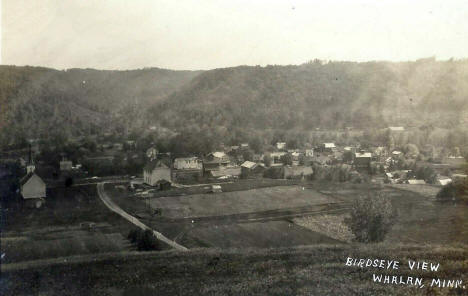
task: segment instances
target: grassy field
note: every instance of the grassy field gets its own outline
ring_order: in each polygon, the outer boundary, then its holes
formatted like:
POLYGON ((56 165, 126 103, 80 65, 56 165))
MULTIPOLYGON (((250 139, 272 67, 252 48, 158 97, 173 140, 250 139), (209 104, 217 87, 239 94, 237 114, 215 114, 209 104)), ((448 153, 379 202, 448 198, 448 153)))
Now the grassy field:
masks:
MULTIPOLYGON (((324 183, 322 184, 313 184, 318 191, 325 194, 330 194, 343 201, 351 201, 357 197, 372 194, 376 195, 382 193, 388 196, 398 212, 398 217, 397 222, 385 239, 386 242, 405 243, 440 244, 468 243, 468 206, 464 204, 454 203, 442 203, 435 200, 429 193, 434 191, 432 186, 420 188, 416 186, 410 190, 406 187, 370 187, 366 184, 340 184, 340 186, 324 183)), ((329 223, 319 216, 315 218, 317 223, 312 223, 310 229, 317 231, 317 224, 329 223)), ((343 215, 338 215, 333 223, 336 224, 343 219, 343 215)))
POLYGON ((2 231, 1 244, 2 252, 5 256, 2 262, 7 263, 82 254, 123 251, 130 250, 131 246, 126 238, 127 233, 133 226, 106 208, 96 195, 95 185, 79 187, 55 189, 49 192, 46 201, 45 207, 38 209, 23 209, 15 211, 11 210, 7 212, 5 227, 2 231), (93 228, 86 227, 93 222, 93 228))
POLYGON ((392 244, 368 245, 351 244, 351 245, 302 247, 289 249, 264 249, 198 250, 181 253, 177 252, 134 253, 104 254, 100 256, 86 256, 71 258, 65 262, 62 260, 52 263, 23 266, 4 266, 1 281, 0 294, 7 295, 162 295, 344 295, 467 295, 466 284, 468 280, 468 249, 466 245, 448 247, 392 244), (349 267, 345 265, 346 257, 398 260, 401 266, 399 270, 384 270, 376 268, 349 267), (421 288, 412 286, 377 283, 372 282, 372 273, 418 277, 422 277, 425 286, 421 288), (411 271, 406 263, 408 259, 440 263, 439 272, 421 271, 411 271), (455 289, 430 287, 431 278, 452 279, 461 279, 465 285, 465 289, 461 288, 455 289))
MULTIPOLYGON (((386 242, 434 244, 468 243, 468 205, 445 203, 440 203, 426 193, 434 188, 416 188, 409 190, 405 188, 344 183, 336 184, 322 182, 304 185, 305 191, 299 185, 287 186, 279 186, 213 194, 198 194, 182 196, 163 197, 151 199, 151 205, 155 208, 161 208, 163 216, 178 219, 185 217, 195 217, 227 215, 257 211, 265 211, 273 209, 288 209, 307 205, 314 208, 324 203, 341 202, 348 203, 360 196, 383 193, 389 197, 399 213, 397 223, 386 238, 386 242)), ((192 225, 188 224, 162 223, 154 222, 156 227, 172 238, 185 239, 190 247, 209 246, 228 246, 245 242, 245 246, 255 246, 247 240, 242 240, 241 231, 247 238, 252 234, 239 225, 225 226, 227 233, 231 233, 239 242, 220 242, 217 238, 221 224, 215 222, 209 225, 196 226, 199 237, 192 235, 192 225)), ((346 212, 339 215, 316 215, 294 220, 297 224, 310 230, 338 240, 347 241, 351 239, 344 229, 342 221, 346 212)), ((148 205, 145 201, 128 198, 121 194, 121 203, 126 204, 136 212, 149 212, 148 205)), ((272 230, 272 236, 276 233, 272 224, 263 228, 272 230)), ((225 220, 231 220, 230 216, 223 216, 225 220)), ((267 246, 260 241, 259 246, 267 246)), ((253 224, 261 229, 260 224, 253 224)), ((268 236, 268 230, 263 235, 268 236)), ((236 220, 229 223, 236 224, 236 220)))
POLYGON ((281 220, 275 221, 248 223, 244 223, 221 225, 215 225, 196 227, 192 230, 188 231, 186 235, 203 241, 211 247, 222 248, 237 248, 248 247, 271 248, 318 244, 335 244, 342 243, 317 232, 310 231, 291 222, 281 220))
POLYGON ((278 186, 272 187, 240 191, 217 193, 198 194, 189 196, 171 197, 163 197, 151 199, 151 206, 162 210, 162 215, 172 218, 198 217, 209 216, 230 215, 242 213, 247 213, 296 208, 332 203, 337 201, 333 197, 322 194, 312 189, 307 188, 303 190, 301 186, 278 186))

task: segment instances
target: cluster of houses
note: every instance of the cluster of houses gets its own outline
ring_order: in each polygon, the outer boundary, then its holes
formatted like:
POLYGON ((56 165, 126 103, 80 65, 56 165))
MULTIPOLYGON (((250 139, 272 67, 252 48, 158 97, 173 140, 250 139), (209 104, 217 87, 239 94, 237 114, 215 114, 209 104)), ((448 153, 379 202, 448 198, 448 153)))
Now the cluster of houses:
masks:
MULTIPOLYGON (((263 178, 304 179, 313 175, 315 166, 325 167, 340 164, 346 164, 355 173, 368 173, 372 169, 378 168, 380 174, 384 176, 384 180, 389 183, 426 184, 425 180, 414 179, 414 175, 408 170, 404 170, 398 167, 402 159, 413 158, 417 156, 408 151, 390 150, 386 147, 381 146, 364 149, 358 146, 346 146, 340 147, 334 143, 330 142, 323 143, 315 147, 308 145, 302 149, 287 149, 287 142, 277 142, 272 151, 259 154, 251 153, 247 160, 244 151, 251 151, 247 142, 235 146, 223 147, 202 157, 193 156, 180 158, 176 158, 171 161, 170 157, 161 158, 155 148, 148 149, 147 154, 150 160, 143 170, 144 183, 162 188, 168 188, 170 183, 196 182, 205 179, 219 180, 263 178)), ((430 163, 431 167, 450 168, 453 173, 449 178, 442 170, 438 171, 435 184, 445 185, 451 182, 453 178, 466 178, 466 176, 456 169, 467 162, 462 156, 449 156, 435 163, 430 163)), ((404 127, 390 127, 389 130, 396 133, 404 131, 404 127)))
POLYGON ((244 152, 250 149, 247 143, 228 147, 209 153, 201 158, 194 156, 171 159, 166 155, 160 155, 154 147, 147 150, 148 162, 143 170, 143 183, 162 188, 161 183, 167 188, 167 183, 178 182, 199 181, 203 178, 219 180, 263 178, 264 177, 286 179, 305 179, 313 175, 313 164, 328 166, 342 161, 343 152, 349 151, 354 153, 353 162, 356 168, 369 168, 373 155, 369 152, 358 151, 356 148, 348 147, 339 150, 334 143, 324 143, 318 147, 301 149, 286 149, 286 142, 277 142, 274 151, 262 154, 252 154, 247 161, 244 156, 244 152))

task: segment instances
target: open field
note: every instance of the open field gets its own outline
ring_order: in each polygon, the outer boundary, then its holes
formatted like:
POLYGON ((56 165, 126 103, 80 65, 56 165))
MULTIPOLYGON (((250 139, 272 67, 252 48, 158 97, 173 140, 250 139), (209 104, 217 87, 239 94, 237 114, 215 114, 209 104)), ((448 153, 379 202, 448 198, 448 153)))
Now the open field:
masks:
POLYGON ((127 251, 133 249, 126 237, 131 225, 107 209, 96 196, 95 186, 53 189, 49 192, 45 206, 40 209, 25 209, 8 211, 5 220, 5 227, 2 231, 1 243, 2 251, 5 255, 2 261, 6 263, 74 255, 109 252, 127 251))
POLYGON ((307 188, 303 190, 301 186, 278 186, 242 191, 215 193, 199 194, 187 196, 173 197, 164 197, 151 199, 151 207, 155 209, 157 208, 162 210, 162 215, 171 218, 202 217, 205 216, 216 216, 268 211, 282 209, 288 209, 333 203, 338 201, 331 197, 307 188))
MULTIPOLYGON (((243 227, 235 224, 257 222, 257 217, 273 217, 264 223, 271 221, 285 221, 285 217, 277 214, 294 212, 290 209, 300 209, 304 207, 317 210, 309 219, 305 213, 305 219, 295 218, 298 225, 306 227, 311 233, 320 234, 343 241, 350 241, 349 234, 344 231, 342 222, 346 211, 323 216, 330 206, 347 204, 359 196, 382 193, 387 195, 399 212, 398 221, 386 238, 386 242, 435 244, 468 243, 468 205, 437 202, 434 198, 421 192, 386 186, 382 187, 366 184, 334 183, 312 183, 305 186, 305 190, 300 186, 282 186, 213 194, 200 194, 155 198, 151 199, 152 208, 162 208, 162 216, 155 216, 147 220, 169 237, 190 248, 205 246, 228 246, 244 242, 246 246, 256 246, 247 240, 242 240, 242 232, 247 238, 252 234, 243 227), (231 243, 229 238, 225 238, 226 242, 219 241, 220 229, 233 235, 238 241, 231 243), (194 220, 197 236, 193 235, 191 220, 194 220), (230 225, 223 228, 218 228, 224 225, 230 225)), ((118 198, 121 203, 126 203, 142 216, 149 212, 147 201, 122 196, 118 198)), ((271 235, 276 235, 275 224, 266 225, 251 223, 264 230, 265 237, 271 230, 271 235)), ((307 240, 314 245, 319 241, 307 240)), ((258 246, 266 246, 262 241, 258 246)), ((299 239, 299 244, 305 243, 299 239)))
POLYGON ((223 225, 216 225, 197 227, 186 234, 205 242, 212 247, 227 249, 226 248, 257 247, 262 248, 290 247, 295 246, 317 244, 335 244, 342 243, 317 232, 310 231, 291 222, 281 220, 277 221, 247 223, 243 223, 223 225))
POLYGON ((389 244, 368 245, 352 244, 332 246, 314 246, 280 249, 263 249, 197 250, 186 252, 177 252, 173 251, 141 253, 132 252, 73 257, 51 263, 3 266, 2 282, 0 289, 1 295, 63 295, 65 290, 67 295, 243 295, 439 295, 466 295, 468 290, 461 288, 455 289, 430 287, 431 278, 452 279, 461 279, 466 286, 468 271, 468 249, 466 245, 461 245, 448 247, 433 245, 429 246, 389 244), (397 271, 372 268, 349 267, 345 264, 347 256, 355 258, 375 258, 400 261, 401 268, 397 271), (377 283, 372 282, 372 273, 418 277, 422 277, 425 286, 421 288, 412 286, 377 283), (407 263, 408 259, 439 263, 441 267, 438 272, 409 270, 407 263))
MULTIPOLYGON (((398 211, 398 217, 397 222, 385 239, 386 242, 409 243, 438 244, 468 243, 468 207, 466 204, 454 203, 444 203, 436 201, 432 195, 428 195, 428 192, 433 191, 434 186, 427 186, 422 188, 416 187, 405 187, 399 188, 386 186, 382 188, 371 188, 367 185, 343 184, 336 186, 322 184, 317 186, 319 191, 329 193, 336 197, 345 201, 350 201, 359 196, 382 193, 386 195, 390 198, 392 203, 398 211)), ((334 222, 336 224, 338 220, 342 220, 342 216, 339 214, 334 222)), ((317 231, 317 223, 309 229, 317 231)), ((317 221, 323 224, 324 221, 317 221)))
POLYGON ((401 190, 404 190, 420 194, 422 196, 429 198, 435 199, 438 192, 441 190, 442 186, 430 185, 429 184, 423 185, 398 184, 389 184, 386 186, 401 190))

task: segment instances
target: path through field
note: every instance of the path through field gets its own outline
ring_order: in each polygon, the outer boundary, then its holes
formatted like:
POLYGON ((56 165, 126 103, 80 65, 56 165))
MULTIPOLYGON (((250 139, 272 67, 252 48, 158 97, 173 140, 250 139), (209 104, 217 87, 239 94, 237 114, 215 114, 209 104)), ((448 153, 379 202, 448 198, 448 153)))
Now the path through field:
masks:
POLYGON ((104 190, 104 186, 106 182, 102 182, 97 184, 97 189, 98 195, 105 205, 112 211, 118 214, 136 226, 143 230, 151 230, 156 238, 166 243, 174 248, 178 250, 186 251, 187 248, 169 239, 162 234, 150 228, 141 222, 136 218, 132 216, 123 210, 111 200, 104 190))

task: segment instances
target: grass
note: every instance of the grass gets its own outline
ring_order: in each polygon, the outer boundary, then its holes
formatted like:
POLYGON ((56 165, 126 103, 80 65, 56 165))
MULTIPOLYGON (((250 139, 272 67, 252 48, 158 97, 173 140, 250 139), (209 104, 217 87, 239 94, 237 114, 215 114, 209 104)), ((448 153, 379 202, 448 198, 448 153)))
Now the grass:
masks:
POLYGON ((334 239, 345 242, 351 242, 354 236, 348 228, 344 223, 345 215, 333 215, 324 214, 320 215, 293 218, 294 223, 301 226, 316 232, 325 234, 327 236, 334 239))
POLYGON ((465 284, 468 280, 468 249, 466 245, 450 246, 391 245, 387 244, 371 245, 350 244, 352 245, 324 245, 309 247, 270 249, 195 250, 183 253, 171 251, 165 252, 131 253, 72 258, 66 262, 61 260, 51 264, 9 267, 5 266, 0 287, 2 295, 63 295, 64 291, 69 295, 272 295, 447 295, 466 295, 467 289, 429 288, 429 279, 433 277, 455 279, 461 279, 465 284), (407 286, 372 283, 372 274, 377 272, 387 274, 393 274, 423 277, 427 283, 423 289, 407 286), (347 256, 357 258, 375 258, 401 261, 401 267, 397 272, 371 268, 365 269, 345 266, 347 256), (409 259, 441 263, 441 269, 437 272, 410 271, 405 263, 409 259))
POLYGON ((210 246, 224 249, 231 248, 253 247, 266 248, 291 247, 294 246, 318 244, 324 244, 328 243, 332 244, 341 243, 338 241, 330 238, 323 234, 306 229, 291 222, 282 221, 275 221, 248 223, 244 223, 221 225, 197 226, 186 234, 190 237, 195 237, 205 242, 210 246))
POLYGON ((85 187, 61 188, 48 192, 45 207, 38 209, 29 209, 9 210, 5 220, 5 227, 2 231, 1 243, 2 251, 5 255, 3 263, 19 262, 38 259, 85 254, 130 250, 131 247, 126 239, 128 231, 132 228, 131 224, 109 210, 99 199, 96 194, 95 185, 85 187), (88 222, 94 223, 95 227, 87 229, 80 224, 88 222))
POLYGON ((273 187, 231 192, 199 194, 187 196, 173 197, 163 197, 151 199, 151 207, 162 209, 162 215, 167 217, 174 218, 214 216, 269 211, 273 210, 297 208, 336 202, 332 197, 320 193, 311 189, 302 190, 301 186, 278 186, 273 187))

